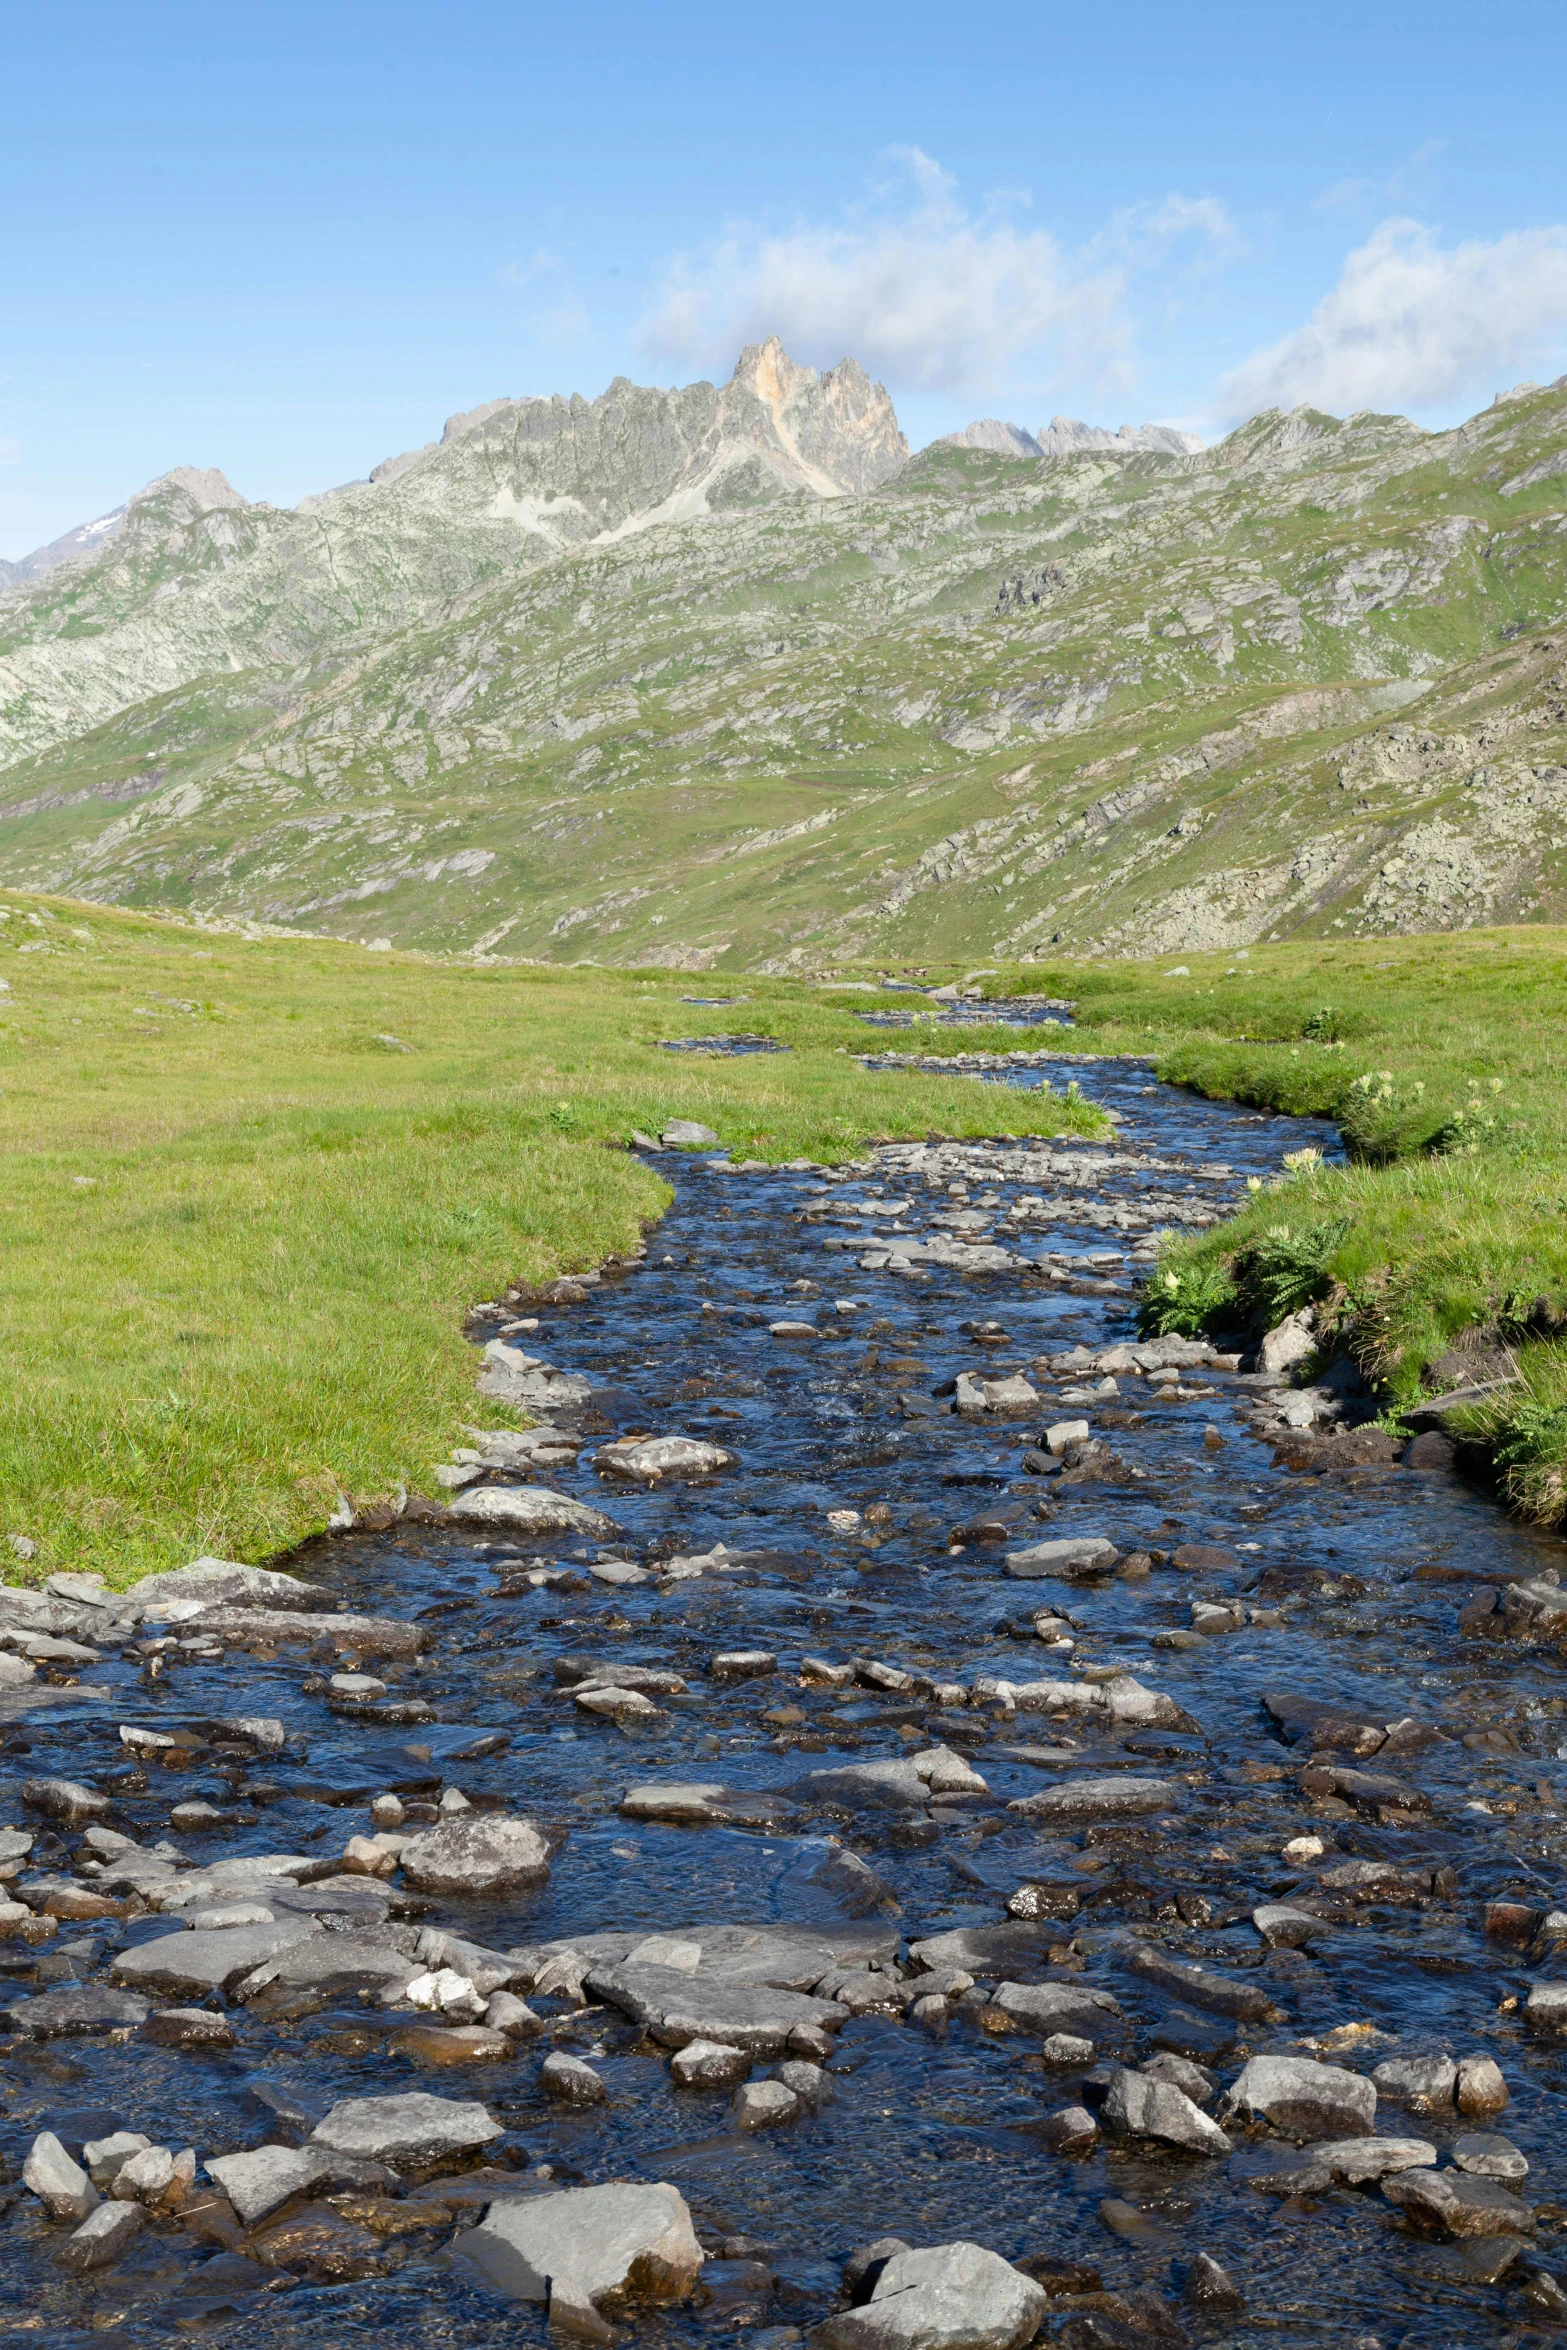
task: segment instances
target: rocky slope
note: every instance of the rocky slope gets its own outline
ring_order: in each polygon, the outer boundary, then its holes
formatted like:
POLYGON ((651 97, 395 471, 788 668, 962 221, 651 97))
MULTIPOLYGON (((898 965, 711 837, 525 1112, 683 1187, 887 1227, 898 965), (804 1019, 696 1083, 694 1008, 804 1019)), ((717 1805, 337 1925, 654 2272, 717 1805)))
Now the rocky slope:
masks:
POLYGON ((617 383, 598 401, 499 402, 452 422, 444 439, 292 514, 243 504, 219 475, 172 475, 132 502, 105 548, 0 599, 0 877, 12 884, 471 953, 796 969, 869 956, 1013 957, 1056 947, 1157 954, 1316 930, 1382 932, 1567 914, 1567 643, 1552 626, 1567 606, 1567 382, 1512 394, 1457 430, 1432 436, 1395 417, 1267 414, 1210 450, 1128 447, 1129 434, 1038 459, 946 444, 907 462, 889 401, 851 362, 819 379, 769 344, 745 353, 731 383, 663 393, 617 383))

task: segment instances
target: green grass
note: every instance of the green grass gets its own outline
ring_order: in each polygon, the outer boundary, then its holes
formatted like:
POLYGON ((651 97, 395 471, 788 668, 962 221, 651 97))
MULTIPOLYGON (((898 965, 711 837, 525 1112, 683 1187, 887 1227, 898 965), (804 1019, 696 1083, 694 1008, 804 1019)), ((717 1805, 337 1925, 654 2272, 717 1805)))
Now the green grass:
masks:
MULTIPOLYGON (((1155 962, 1030 964, 986 978, 986 993, 1048 992, 1078 1001, 1074 1050, 1148 1053, 1159 1075, 1213 1097, 1338 1120, 1353 1155, 1347 1168, 1303 1162, 1220 1229, 1168 1242, 1148 1294, 1148 1318, 1171 1329, 1262 1327, 1313 1298, 1324 1305, 1332 1336, 1378 1381, 1392 1409, 1415 1400, 1429 1365, 1466 1330, 1513 1346, 1523 1379, 1497 1403, 1465 1414, 1461 1433, 1492 1457, 1511 1503, 1544 1523, 1567 1517, 1567 1348, 1553 1328, 1567 1317, 1567 931, 1534 926, 1413 938, 1262 946, 1243 957, 1189 953, 1155 962)), ((951 1031, 933 1049, 964 1042, 951 1031)))
POLYGON ((969 1080, 864 1074, 848 1055, 874 1045, 874 1034, 806 985, 751 980, 733 1009, 687 1006, 680 996, 723 991, 679 973, 461 967, 312 940, 246 938, 13 894, 0 899, 0 1229, 6 1239, 0 1297, 0 1531, 39 1543, 35 1572, 96 1568, 118 1585, 203 1552, 259 1560, 320 1530, 338 1506, 431 1487, 430 1470, 480 1415, 464 1310, 516 1281, 582 1268, 635 1243, 670 1195, 656 1168, 625 1149, 630 1132, 685 1115, 710 1124, 741 1156, 842 1160, 872 1134, 1104 1131, 1098 1111, 1057 1097, 997 1094, 969 1080), (731 1026, 777 1035, 790 1055, 721 1060, 663 1054, 659 1041, 731 1026))

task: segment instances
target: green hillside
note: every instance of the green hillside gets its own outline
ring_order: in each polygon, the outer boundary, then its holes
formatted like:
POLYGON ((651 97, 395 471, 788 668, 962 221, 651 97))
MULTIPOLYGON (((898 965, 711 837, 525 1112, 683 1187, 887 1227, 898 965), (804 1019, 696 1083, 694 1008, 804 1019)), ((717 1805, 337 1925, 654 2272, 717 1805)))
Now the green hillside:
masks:
MULTIPOLYGON (((786 972, 879 957, 1011 962, 1059 950, 1152 955, 1286 938, 1375 935, 1567 916, 1567 647, 1551 631, 1567 607, 1567 384, 1514 393, 1457 430, 1432 436, 1395 417, 1267 414, 1197 456, 1097 453, 1020 462, 960 447, 934 447, 862 494, 817 496, 759 429, 761 453, 674 432, 670 396, 623 387, 616 435, 559 408, 549 470, 514 415, 481 418, 388 482, 344 491, 303 516, 237 506, 128 529, 96 562, 0 598, 1 877, 13 886, 467 955, 786 972), (585 537, 594 466, 613 474, 615 521, 585 537), (654 417, 673 438, 655 463, 632 427, 654 417), (537 520, 575 504, 578 538, 537 520), (665 490, 702 464, 700 498, 665 490), (531 535, 497 517, 529 510, 531 535)), ((871 473, 896 463, 883 418, 877 450, 871 473)))

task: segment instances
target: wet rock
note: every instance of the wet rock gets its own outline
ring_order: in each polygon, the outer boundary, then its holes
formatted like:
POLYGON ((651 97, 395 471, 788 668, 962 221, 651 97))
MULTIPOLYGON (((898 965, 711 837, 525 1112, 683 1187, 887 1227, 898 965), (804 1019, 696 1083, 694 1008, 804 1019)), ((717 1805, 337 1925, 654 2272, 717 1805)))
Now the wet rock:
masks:
POLYGON ((1265 2055, 1250 2059, 1227 2095, 1227 2108, 1234 2113, 1266 2121, 1283 2135, 1305 2143, 1369 2135, 1373 2127, 1378 2093, 1370 2080, 1343 2068, 1294 2057, 1265 2055))
POLYGON ((1477 2133, 1464 2133, 1455 2139, 1450 2150, 1453 2163, 1462 2171, 1496 2180, 1508 2185, 1516 2185, 1528 2176, 1530 2166, 1522 2151, 1504 2137, 1477 2133))
POLYGON ((1501 2111, 1509 2103, 1509 2094, 1504 2077, 1493 2059, 1481 2055, 1462 2058, 1458 2064, 1455 2096, 1459 2112, 1476 2117, 1501 2111))
POLYGON ((1411 2223, 1423 2231, 1461 2239, 1522 2233, 1533 2226, 1532 2210, 1491 2178, 1472 2176, 1464 2172, 1414 2168, 1383 2180, 1383 2196, 1402 2210, 1411 2223))
POLYGON ((418 1970, 416 1963, 397 1949, 367 1938, 337 1931, 307 1937, 266 1961, 233 1986, 230 1995, 246 2004, 266 1993, 312 1992, 349 1999, 361 1993, 376 1993, 386 2001, 400 1996, 418 1970))
POLYGON ((222 2050, 235 2045, 235 2033, 227 2018, 213 2011, 198 2007, 160 2009, 148 2014, 140 2028, 140 2037, 154 2044, 189 2050, 222 2050))
POLYGON ((1265 1335, 1258 1348, 1258 1370, 1268 1376, 1279 1377, 1316 1352, 1317 1344, 1311 1308, 1307 1308, 1287 1317, 1265 1335))
POLYGON ((1006 1554, 1005 1569, 1010 1578, 1029 1579, 1070 1574, 1078 1568, 1107 1573, 1118 1555, 1114 1544, 1102 1537, 1052 1538, 1006 1554))
POLYGON ((1179 1808, 1186 1792, 1177 1782, 1126 1775, 1110 1778, 1080 1777, 1009 1802, 1008 1810, 1036 1820, 1108 1819, 1138 1816, 1179 1808))
POLYGON ((1184 2288, 1185 2299, 1203 2316, 1215 2318, 1238 2314, 1246 2307, 1245 2297, 1223 2266, 1209 2254, 1198 2252, 1188 2268, 1184 2288))
POLYGON ((1310 2160, 1325 2167, 1339 2183, 1360 2186, 1406 2170, 1434 2166, 1438 2152, 1432 2143, 1415 2138, 1370 2136, 1313 2143, 1310 2148, 1310 2160))
POLYGON ((777 1672, 778 1659, 774 1652, 759 1649, 722 1652, 712 1658, 709 1667, 710 1675, 717 1680, 730 1682, 770 1676, 777 1672))
POLYGON ((609 2090, 601 2077, 587 2062, 558 2050, 546 2057, 540 2069, 540 2084, 546 2095, 554 2101, 578 2107, 602 2104, 607 2100, 609 2090))
POLYGON ((785 1796, 766 1790, 730 1789, 722 1783, 677 1781, 628 1787, 618 1807, 624 1817, 641 1820, 656 1820, 688 1825, 763 1825, 789 1822, 795 1815, 794 1807, 785 1796))
POLYGON ((719 1137, 712 1129, 697 1121, 682 1118, 669 1121, 661 1130, 660 1141, 665 1149, 679 1148, 702 1150, 719 1147, 719 1137))
POLYGON ((1558 2038, 1567 2035, 1567 1982, 1536 1983, 1529 1992, 1524 2008, 1524 2020, 1527 2028, 1538 2036, 1558 2038))
POLYGON ((1178 1959, 1152 1945, 1139 1945, 1128 1954, 1127 1963, 1131 1971, 1173 1992, 1192 2005, 1242 2020, 1267 2022, 1282 2020, 1282 2011, 1258 1985, 1178 1959))
POLYGON ((106 1817, 110 1808, 109 1798, 80 1782, 63 1778, 36 1778, 24 1781, 20 1790, 22 1803, 47 1818, 70 1827, 79 1827, 106 1817))
POLYGON ((757 2131, 797 2119, 803 2109, 799 2097, 780 2080, 765 2080, 746 2084, 737 2090, 730 2106, 731 2121, 736 2128, 747 2131, 757 2131))
POLYGON ((1204 2107, 1211 2102, 1216 2090, 1215 2079, 1205 2068, 1176 2053, 1164 2051, 1151 2058, 1141 2069, 1150 2078, 1168 2081, 1181 2089, 1198 2107, 1204 2107))
POLYGON ((628 1723, 662 1718, 662 1710, 643 1693, 612 1684, 591 1683, 573 1690, 571 1696, 579 1711, 601 1718, 628 1723))
POLYGON ((246 2227, 256 2224, 290 2198, 309 2189, 330 2166, 321 2152, 268 2144, 252 2151, 206 2159, 203 2166, 208 2176, 215 2180, 246 2227))
POLYGON ((120 1952, 110 1968, 116 1981, 137 1992, 203 1998, 238 1985, 247 1976, 321 1930, 314 1917, 302 1916, 242 1927, 175 1932, 120 1952))
POLYGON ((728 1448, 710 1442, 677 1436, 630 1438, 597 1448, 592 1461, 598 1473, 650 1485, 681 1478, 709 1476, 739 1465, 739 1456, 728 1448))
POLYGON ((899 1806, 924 1806, 928 1790, 911 1760, 901 1759, 839 1766, 807 1773, 796 1791, 809 1802, 860 1807, 899 1806))
POLYGON ((912 2249, 904 2239, 885 2235, 859 2247, 843 2263, 841 2274, 842 2287, 852 2305, 861 2306, 869 2299, 888 2261, 897 2255, 912 2249))
POLYGON ((147 2150, 152 2142, 145 2134, 124 2130, 118 2130, 84 2143, 82 2158, 96 2188, 107 2189, 112 2185, 120 2170, 133 2156, 147 2150))
POLYGON ((177 2209, 194 2182, 196 2164, 194 2151, 188 2148, 177 2153, 166 2147, 150 2146, 131 2156, 119 2169, 110 2191, 118 2200, 133 2200, 153 2209, 177 2209))
POLYGON ((1065 2155, 1074 2156, 1090 2152, 1098 2144, 1099 2132, 1096 2118, 1081 2105, 1060 2109, 1035 2125, 1035 2133, 1050 2150, 1065 2155))
POLYGON ((1125 2069, 1117 2071, 1101 2110, 1102 2125, 1125 2135, 1149 2139, 1186 2151, 1206 2155, 1229 2154, 1233 2141, 1174 2083, 1125 2069))
POLYGON ((604 1513, 548 1488, 528 1486, 511 1487, 484 1485, 461 1492, 449 1505, 448 1515, 465 1523, 502 1527, 525 1538, 544 1539, 567 1533, 582 1534, 601 1541, 622 1538, 622 1529, 604 1513))
POLYGON ((57 2263, 75 2273, 87 2273, 108 2265, 128 2247, 145 2222, 146 2210, 137 2202, 109 2202, 100 2204, 57 2250, 57 2263))
POLYGON ((1097 2053, 1093 2040, 1054 2030, 1043 2039, 1039 2055, 1048 2066, 1076 2069, 1086 2068, 1094 2063, 1097 2053))
POLYGON ((481 2103, 458 2103, 421 2092, 343 2100, 333 2107, 311 2133, 310 2145, 328 2153, 350 2155, 387 2163, 395 2168, 426 2165, 443 2158, 470 2154, 504 2133, 481 2103))
POLYGON ((797 2098, 803 2110, 814 2113, 834 2099, 834 2089, 830 2078, 821 2065, 795 2057, 779 2065, 776 2079, 797 2098))
POLYGON ((418 1655, 430 1644, 426 1628, 394 1619, 339 1613, 304 1613, 258 1610, 213 1610, 201 1627, 227 1646, 271 1649, 293 1645, 329 1648, 340 1655, 362 1658, 384 1657, 402 1659, 418 1655))
POLYGON ((488 1813, 456 1817, 405 1844, 400 1857, 404 1880, 418 1892, 436 1894, 491 1895, 542 1881, 549 1874, 550 1842, 529 1820, 488 1813))
POLYGON ((670 2058, 671 2079, 680 2087, 707 2089, 732 2086, 746 2078, 751 2069, 753 2058, 747 2051, 724 2043, 699 2039, 690 2041, 670 2058))
POLYGON ((42 2202, 53 2219, 82 2222, 98 2204, 98 2193, 84 2169, 74 2161, 54 2133, 46 2131, 36 2135, 22 2169, 22 2184, 42 2202))
POLYGON ((835 2002, 771 1986, 724 1981, 704 1971, 683 1972, 666 1966, 628 1964, 594 1967, 585 1979, 591 1994, 621 2009, 666 2046, 681 2047, 694 2040, 718 2041, 764 2057, 781 2055, 798 2027, 832 2028, 846 2020, 849 2010, 835 2002))
POLYGON ((994 2252, 973 2243, 959 2242, 896 2253, 883 2265, 868 2302, 824 2320, 811 2338, 826 2350, 1019 2350, 1033 2338, 1045 2313, 1048 2298, 1040 2286, 994 2252))
POLYGON ((309 2203, 290 2212, 252 2236, 250 2245, 258 2261, 273 2269, 304 2276, 323 2284, 349 2282, 379 2273, 389 2264, 381 2240, 372 2230, 323 2203, 309 2203))
POLYGON ((1252 1922, 1270 1949, 1298 1949, 1335 1930, 1331 1921, 1291 1903, 1260 1904, 1252 1913, 1252 1922))
POLYGON ((1113 1996, 1077 1982, 1049 1982, 1030 1984, 1002 1981, 992 1994, 990 2005, 1020 2029, 1037 2032, 1043 2037, 1062 2033, 1091 2042, 1114 2036, 1125 2027, 1122 2011, 1113 1996))
POLYGON ((146 1999, 98 1985, 82 1984, 46 1992, 34 1998, 12 2001, 3 2008, 12 2028, 30 2038, 44 2039, 131 2030, 142 2023, 149 2011, 146 1999))
POLYGON ((607 2345, 615 2340, 611 2321, 639 2303, 670 2305, 685 2300, 697 2281, 704 2258, 683 2199, 671 2185, 618 2182, 492 2203, 481 2224, 457 2238, 455 2246, 492 2284, 519 2300, 547 2304, 552 2324, 580 2338, 607 2345))
POLYGON ((1386 2060, 1375 2067, 1371 2077, 1378 2094, 1402 2103, 1419 2112, 1449 2109, 1454 2105, 1458 2068, 1450 2057, 1440 2054, 1386 2060))

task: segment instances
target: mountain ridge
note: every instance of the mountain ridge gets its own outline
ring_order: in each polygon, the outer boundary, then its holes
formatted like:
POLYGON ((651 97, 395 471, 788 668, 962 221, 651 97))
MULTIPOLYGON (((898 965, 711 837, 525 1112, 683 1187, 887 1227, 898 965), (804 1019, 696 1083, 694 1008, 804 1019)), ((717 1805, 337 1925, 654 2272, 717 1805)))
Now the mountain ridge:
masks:
POLYGON ((484 406, 381 486, 350 485, 312 514, 203 502, 195 477, 150 485, 98 557, 0 599, 0 877, 16 886, 478 955, 795 970, 878 956, 1164 951, 1296 933, 1381 932, 1567 912, 1567 680, 1552 627, 1567 610, 1567 384, 1523 388, 1445 434, 1391 416, 1266 411, 1208 450, 1086 445, 1032 459, 940 442, 909 459, 885 393, 850 363, 819 378, 770 344, 751 347, 727 386, 484 406))

